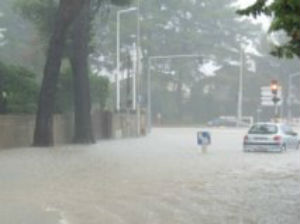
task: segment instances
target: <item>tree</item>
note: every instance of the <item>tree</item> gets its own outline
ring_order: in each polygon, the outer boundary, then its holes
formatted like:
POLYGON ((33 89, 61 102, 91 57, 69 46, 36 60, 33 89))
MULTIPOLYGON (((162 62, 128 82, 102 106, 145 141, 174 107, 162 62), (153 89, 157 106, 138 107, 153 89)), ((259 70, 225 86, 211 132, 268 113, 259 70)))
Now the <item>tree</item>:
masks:
MULTIPOLYGON (((90 53, 89 45, 92 37, 91 32, 91 28, 94 17, 101 5, 105 1, 101 0, 87 0, 83 3, 82 8, 74 22, 72 29, 71 36, 71 53, 69 56, 71 64, 73 76, 74 104, 74 115, 75 119, 74 132, 73 143, 92 143, 95 141, 94 138, 92 125, 91 112, 91 99, 90 95, 89 70, 89 65, 88 60, 90 53)), ((131 1, 127 0, 111 0, 112 3, 120 5, 127 4, 131 1)))
POLYGON ((270 16, 273 16, 271 25, 269 29, 270 33, 279 31, 284 30, 289 39, 287 42, 275 47, 271 54, 275 56, 291 58, 295 55, 295 56, 300 57, 300 4, 300 0, 277 0, 273 1, 270 5, 267 5, 268 0, 257 0, 254 4, 244 9, 236 11, 239 15, 251 15, 255 17, 255 18, 260 15, 263 14, 270 16))
POLYGON ((44 73, 44 77, 42 83, 39 99, 34 136, 33 146, 49 146, 53 144, 53 116, 55 97, 56 88, 58 79, 61 62, 63 55, 67 32, 75 18, 79 14, 85 0, 61 0, 59 5, 59 9, 57 15, 57 19, 55 23, 54 30, 50 41, 44 73))
POLYGON ((92 143, 95 141, 94 139, 91 120, 91 111, 90 88, 88 75, 89 71, 88 61, 89 51, 90 23, 91 4, 91 0, 85 0, 85 1, 79 14, 75 20, 73 25, 72 40, 72 45, 70 58, 73 76, 74 102, 74 115, 75 119, 74 130, 73 142, 78 143, 92 143))
MULTIPOLYGON (((88 57, 90 52, 89 45, 91 30, 91 24, 94 14, 91 10, 97 11, 104 0, 89 0, 85 1, 78 1, 80 7, 68 6, 75 13, 72 17, 72 21, 74 20, 72 27, 72 32, 68 32, 67 28, 69 28, 71 23, 66 24, 64 33, 58 30, 57 29, 60 18, 54 23, 53 13, 41 13, 46 10, 39 10, 32 13, 39 15, 40 20, 36 20, 36 17, 29 12, 33 9, 26 2, 23 2, 23 13, 35 22, 40 31, 47 34, 47 28, 51 28, 51 24, 54 24, 53 32, 58 34, 60 41, 60 51, 57 60, 57 70, 52 78, 47 80, 47 76, 45 71, 44 80, 42 86, 41 97, 45 91, 43 88, 51 83, 48 87, 51 91, 47 97, 53 98, 57 82, 57 78, 60 66, 61 60, 65 51, 64 47, 67 37, 72 37, 69 52, 67 50, 67 53, 71 63, 73 73, 74 93, 75 125, 75 129, 74 142, 79 143, 93 143, 94 139, 92 131, 91 116, 90 90, 88 76, 88 57)), ((51 145, 53 141, 52 132, 51 134, 52 126, 53 100, 52 99, 45 109, 40 107, 37 115, 36 129, 35 132, 34 145, 51 145), (44 117, 44 121, 40 121, 40 117, 44 117), (38 143, 40 138, 43 143, 38 143)), ((55 8, 55 1, 48 0, 46 3, 37 1, 30 3, 37 4, 39 9, 50 8, 50 12, 55 8)), ((131 2, 128 0, 111 0, 113 3, 122 5, 131 2)), ((40 106, 46 101, 45 96, 40 98, 40 106)), ((59 12, 63 10, 61 9, 63 1, 61 1, 59 7, 59 12)), ((52 41, 50 40, 50 50, 52 41)), ((60 21, 64 24, 64 20, 60 21)), ((47 66, 48 60, 46 63, 46 68, 47 66)), ((47 59, 49 59, 49 53, 47 59)))

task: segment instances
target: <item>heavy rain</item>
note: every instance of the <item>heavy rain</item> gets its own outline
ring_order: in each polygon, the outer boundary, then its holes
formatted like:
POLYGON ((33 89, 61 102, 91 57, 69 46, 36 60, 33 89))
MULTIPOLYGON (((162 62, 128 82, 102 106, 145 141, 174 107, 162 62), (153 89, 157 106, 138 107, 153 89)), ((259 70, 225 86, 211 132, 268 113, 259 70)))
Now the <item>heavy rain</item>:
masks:
POLYGON ((279 0, 114 0, 1 0, 0 5, 0 224, 232 224, 300 224, 300 62, 300 2, 279 0))

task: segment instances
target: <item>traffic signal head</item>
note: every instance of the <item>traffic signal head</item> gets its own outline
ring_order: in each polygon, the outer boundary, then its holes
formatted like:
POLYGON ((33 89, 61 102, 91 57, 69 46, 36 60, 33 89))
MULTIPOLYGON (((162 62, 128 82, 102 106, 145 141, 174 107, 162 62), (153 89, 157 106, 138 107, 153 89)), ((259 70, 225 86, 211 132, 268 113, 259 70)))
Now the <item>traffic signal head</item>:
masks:
POLYGON ((279 88, 278 81, 276 80, 272 80, 271 85, 271 90, 274 95, 278 95, 277 94, 279 88))

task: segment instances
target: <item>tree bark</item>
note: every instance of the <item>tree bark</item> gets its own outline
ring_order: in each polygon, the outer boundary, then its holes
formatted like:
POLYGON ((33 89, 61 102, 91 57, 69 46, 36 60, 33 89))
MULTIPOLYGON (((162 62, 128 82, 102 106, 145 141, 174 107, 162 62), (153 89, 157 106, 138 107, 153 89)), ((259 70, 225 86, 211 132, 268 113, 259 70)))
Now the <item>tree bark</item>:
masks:
POLYGON ((38 110, 36 118, 36 122, 34 135, 33 146, 49 146, 53 145, 53 116, 55 96, 56 89, 65 43, 67 31, 75 17, 79 13, 84 0, 61 0, 60 2, 59 9, 55 26, 53 34, 50 40, 46 63, 44 70, 44 75, 40 92, 39 100, 38 105, 38 110))
POLYGON ((75 123, 74 132, 73 143, 93 143, 96 141, 94 139, 91 115, 91 109, 90 90, 88 61, 89 53, 89 42, 91 22, 90 14, 91 6, 91 0, 85 0, 81 11, 79 15, 74 22, 72 37, 72 49, 71 62, 73 74, 74 104, 75 113, 74 122, 75 123))

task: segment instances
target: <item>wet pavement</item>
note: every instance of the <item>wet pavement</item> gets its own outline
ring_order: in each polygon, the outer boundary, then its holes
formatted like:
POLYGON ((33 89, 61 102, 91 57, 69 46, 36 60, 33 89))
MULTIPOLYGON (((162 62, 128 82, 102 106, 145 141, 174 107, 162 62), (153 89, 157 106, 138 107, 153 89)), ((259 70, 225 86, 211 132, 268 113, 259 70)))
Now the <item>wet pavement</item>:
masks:
POLYGON ((240 129, 212 129, 213 143, 206 153, 202 153, 196 143, 196 129, 191 128, 165 129, 154 129, 151 135, 146 138, 111 141, 105 141, 93 146, 67 146, 48 149, 35 148, 0 150, 0 224, 7 224, 148 224, 282 224, 300 224, 300 150, 289 150, 284 153, 242 153, 242 140, 246 130, 240 129))

